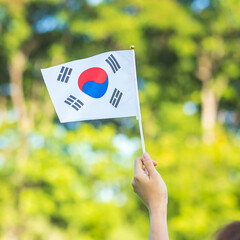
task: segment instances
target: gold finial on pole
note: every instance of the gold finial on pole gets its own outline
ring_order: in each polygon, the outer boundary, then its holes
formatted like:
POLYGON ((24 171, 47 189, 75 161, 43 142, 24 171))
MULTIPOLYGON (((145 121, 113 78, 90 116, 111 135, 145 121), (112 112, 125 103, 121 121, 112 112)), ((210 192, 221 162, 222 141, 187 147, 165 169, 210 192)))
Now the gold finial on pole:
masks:
POLYGON ((135 49, 135 47, 136 46, 132 45, 130 47, 131 50, 135 49))

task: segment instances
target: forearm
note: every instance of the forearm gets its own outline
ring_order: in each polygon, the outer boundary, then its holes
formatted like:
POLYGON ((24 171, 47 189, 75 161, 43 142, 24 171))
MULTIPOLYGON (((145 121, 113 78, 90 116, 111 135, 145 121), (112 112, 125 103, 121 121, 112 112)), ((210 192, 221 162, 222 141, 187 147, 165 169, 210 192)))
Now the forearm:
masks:
POLYGON ((167 206, 163 206, 165 207, 161 207, 153 209, 149 211, 150 215, 150 227, 149 236, 149 240, 169 240, 167 225, 167 206))

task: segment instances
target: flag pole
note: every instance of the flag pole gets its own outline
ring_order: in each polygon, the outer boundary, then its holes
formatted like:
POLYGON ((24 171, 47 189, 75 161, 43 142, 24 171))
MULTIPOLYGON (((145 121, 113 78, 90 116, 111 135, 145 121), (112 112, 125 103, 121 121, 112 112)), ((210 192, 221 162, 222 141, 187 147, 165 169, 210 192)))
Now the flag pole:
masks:
POLYGON ((137 120, 139 121, 139 126, 141 139, 142 149, 143 153, 145 153, 146 152, 145 147, 144 137, 143 132, 142 124, 141 117, 137 120))
POLYGON ((145 145, 143 131, 142 124, 141 115, 140 106, 139 99, 138 90, 137 83, 136 68, 135 57, 135 53, 134 51, 135 47, 136 46, 132 45, 131 44, 130 49, 133 50, 133 62, 135 73, 134 72, 136 83, 136 90, 138 98, 138 114, 137 119, 139 123, 139 127, 141 139, 142 150, 144 154, 146 150, 145 149, 145 145))

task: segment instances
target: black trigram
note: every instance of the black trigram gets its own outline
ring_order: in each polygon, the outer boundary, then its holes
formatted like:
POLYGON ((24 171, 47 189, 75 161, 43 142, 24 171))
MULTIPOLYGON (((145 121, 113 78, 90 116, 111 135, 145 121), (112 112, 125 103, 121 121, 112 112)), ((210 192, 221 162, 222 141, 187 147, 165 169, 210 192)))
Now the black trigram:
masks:
POLYGON ((112 53, 105 61, 109 64, 113 71, 113 73, 117 73, 115 72, 117 71, 121 68, 115 57, 114 57, 112 53))
POLYGON ((57 81, 59 81, 67 83, 72 72, 72 68, 70 68, 62 66, 62 67, 58 76, 57 81))
POLYGON ((123 94, 123 93, 118 90, 115 88, 110 100, 110 102, 116 109, 120 101, 123 94))
POLYGON ((80 100, 73 96, 71 94, 64 102, 69 105, 71 106, 77 111, 84 105, 80 100))

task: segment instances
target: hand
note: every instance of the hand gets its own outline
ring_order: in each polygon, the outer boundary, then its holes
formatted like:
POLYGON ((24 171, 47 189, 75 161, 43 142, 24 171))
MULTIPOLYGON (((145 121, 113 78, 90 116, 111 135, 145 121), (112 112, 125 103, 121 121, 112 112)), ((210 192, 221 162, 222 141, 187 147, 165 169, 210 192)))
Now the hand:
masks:
POLYGON ((151 159, 148 153, 144 153, 142 157, 135 160, 135 166, 134 177, 132 181, 132 185, 134 190, 139 196, 141 198, 148 208, 150 212, 154 211, 160 208, 161 209, 165 209, 167 206, 168 196, 166 184, 164 182, 162 178, 154 166, 158 165, 157 164, 154 160, 151 159), (146 167, 144 168, 143 169, 143 164, 146 167), (145 168, 146 168, 147 171, 145 171, 145 168))

